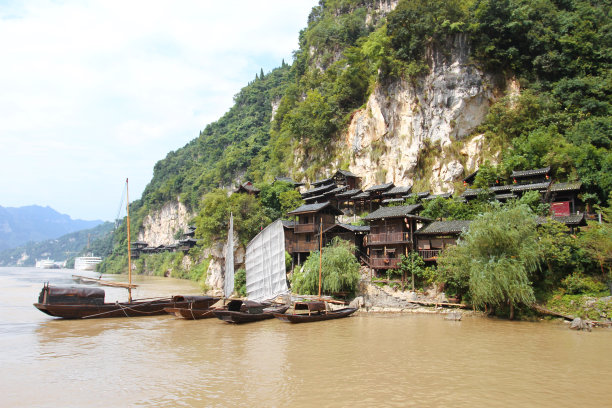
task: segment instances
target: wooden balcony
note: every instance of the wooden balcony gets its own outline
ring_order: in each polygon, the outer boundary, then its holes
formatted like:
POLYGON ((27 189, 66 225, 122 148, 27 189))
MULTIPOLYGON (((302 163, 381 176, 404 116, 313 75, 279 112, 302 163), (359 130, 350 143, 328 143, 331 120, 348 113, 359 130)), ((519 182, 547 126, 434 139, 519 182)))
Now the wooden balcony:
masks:
MULTIPOLYGON (((320 224, 316 224, 310 223, 308 224, 296 224, 294 227, 294 233, 298 234, 301 233, 318 233, 320 224)), ((323 230, 325 230, 330 227, 334 225, 335 224, 329 224, 323 223, 323 230)))
POLYGON ((296 224, 294 227, 294 233, 312 233, 316 231, 317 229, 317 225, 315 224, 296 224))
POLYGON ((398 232, 396 233, 368 234, 366 237, 367 241, 367 245, 378 245, 400 243, 411 243, 411 238, 410 233, 406 232, 398 232))
POLYGON ((319 243, 318 241, 315 241, 311 242, 298 242, 293 244, 292 246, 293 252, 308 252, 315 251, 319 250, 319 243))
POLYGON ((378 269, 392 269, 397 268, 400 263, 401 260, 398 258, 370 258, 369 260, 369 264, 371 268, 378 269))
POLYGON ((432 249, 428 250, 418 250, 419 255, 423 258, 423 260, 429 261, 436 260, 439 254, 442 250, 440 249, 432 249))

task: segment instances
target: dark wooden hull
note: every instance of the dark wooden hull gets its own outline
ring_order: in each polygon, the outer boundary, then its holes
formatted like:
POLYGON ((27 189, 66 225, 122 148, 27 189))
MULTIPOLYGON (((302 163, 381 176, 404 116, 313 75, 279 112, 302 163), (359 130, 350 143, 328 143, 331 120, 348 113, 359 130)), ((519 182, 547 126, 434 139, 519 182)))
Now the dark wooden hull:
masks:
POLYGON ((200 319, 215 318, 214 311, 218 309, 210 308, 205 309, 183 308, 165 308, 166 312, 175 316, 181 318, 188 320, 196 320, 200 319))
POLYGON ((309 314, 287 314, 275 313, 273 316, 282 321, 292 323, 304 323, 335 319, 347 317, 349 316, 357 310, 356 308, 345 308, 334 311, 327 311, 326 313, 318 314, 318 313, 307 315, 309 314))
MULTIPOLYGON (((133 317, 138 317, 159 315, 163 315, 167 314, 164 308, 188 308, 192 302, 188 301, 175 301, 170 298, 165 299, 161 299, 126 302, 91 304, 48 303, 34 303, 34 306, 41 311, 51 316, 67 319, 96 318, 133 317)), ((218 300, 218 297, 215 301, 211 300, 211 304, 218 300)))
POLYGON ((272 319, 276 313, 283 313, 290 307, 286 306, 276 308, 272 308, 268 311, 261 313, 252 313, 236 311, 224 310, 215 310, 214 313, 217 318, 224 321, 229 323, 240 324, 254 322, 268 319, 272 319))

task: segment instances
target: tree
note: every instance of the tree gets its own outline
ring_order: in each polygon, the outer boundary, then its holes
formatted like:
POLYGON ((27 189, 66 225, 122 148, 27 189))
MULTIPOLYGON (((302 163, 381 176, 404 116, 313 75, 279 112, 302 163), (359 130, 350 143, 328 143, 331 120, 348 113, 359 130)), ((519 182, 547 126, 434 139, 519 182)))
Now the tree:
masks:
POLYGON ((230 214, 233 214, 234 220, 234 231, 238 236, 241 243, 245 245, 265 226, 270 223, 270 219, 266 214, 259 200, 254 196, 247 194, 232 194, 229 198, 224 190, 216 190, 206 195, 204 199, 203 207, 199 214, 195 219, 196 231, 196 237, 202 239, 201 244, 206 245, 212 244, 213 240, 226 240, 229 223, 230 214))
POLYGON ((279 196, 280 208, 281 216, 284 217, 290 211, 295 209, 304 204, 304 200, 303 200, 301 195, 297 190, 293 190, 282 192, 279 196))
POLYGON ((415 275, 419 276, 424 272, 425 263, 421 256, 416 252, 410 251, 407 256, 402 255, 398 270, 399 269, 402 273, 403 276, 406 272, 411 274, 412 287, 412 291, 416 290, 415 289, 415 275))
MULTIPOLYGON (((360 265, 354 255, 354 248, 349 242, 334 238, 330 244, 324 248, 321 260, 322 270, 321 293, 330 295, 336 293, 343 292, 354 293, 357 288, 360 277, 360 265)), ((319 282, 319 271, 320 253, 317 251, 311 253, 303 265, 302 271, 294 273, 292 288, 295 292, 301 294, 318 294, 319 282)))
POLYGON ((536 217, 527 206, 516 204, 512 206, 501 207, 476 218, 472 223, 469 230, 462 237, 454 251, 443 252, 439 260, 440 268, 452 269, 446 273, 457 276, 467 271, 469 294, 475 307, 493 308, 506 304, 510 306, 510 318, 514 318, 514 309, 517 305, 533 303, 535 299, 529 276, 539 268, 541 257, 536 228, 536 217), (452 260, 447 258, 451 256, 457 258, 452 260))
POLYGON ((297 193, 291 183, 282 181, 276 181, 272 184, 264 184, 260 186, 259 198, 262 204, 265 208, 266 213, 270 219, 277 219, 284 215, 285 211, 283 211, 280 196, 284 193, 293 191, 297 193))

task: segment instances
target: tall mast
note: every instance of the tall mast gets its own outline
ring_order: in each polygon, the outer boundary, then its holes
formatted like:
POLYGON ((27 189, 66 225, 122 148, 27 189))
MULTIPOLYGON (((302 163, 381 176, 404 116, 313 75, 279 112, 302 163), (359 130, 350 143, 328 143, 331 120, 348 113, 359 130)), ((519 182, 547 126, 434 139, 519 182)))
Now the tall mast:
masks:
POLYGON ((320 225, 320 261, 319 278, 318 297, 321 298, 321 288, 322 268, 322 221, 323 221, 321 216, 320 225))
POLYGON ((131 290, 132 284, 131 269, 132 271, 131 262, 131 253, 130 230, 129 206, 129 197, 128 178, 126 178, 126 189, 127 211, 127 238, 128 260, 128 275, 129 279, 128 294, 128 298, 129 302, 132 302, 132 297, 131 290))

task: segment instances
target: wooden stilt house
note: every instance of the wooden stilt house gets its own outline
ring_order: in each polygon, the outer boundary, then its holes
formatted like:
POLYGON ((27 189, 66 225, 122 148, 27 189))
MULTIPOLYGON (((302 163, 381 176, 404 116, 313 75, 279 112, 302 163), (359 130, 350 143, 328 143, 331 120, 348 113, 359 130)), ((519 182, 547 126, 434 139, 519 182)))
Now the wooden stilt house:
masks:
POLYGON ((436 221, 418 230, 415 234, 417 238, 417 249, 420 256, 426 261, 435 261, 440 253, 446 248, 450 246, 455 246, 460 235, 464 232, 468 230, 471 221, 463 220, 456 220, 452 221, 436 221))
POLYGON ((415 232, 425 224, 432 220, 418 216, 416 212, 423 208, 421 204, 407 206, 382 207, 363 218, 370 226, 370 232, 364 239, 368 265, 376 271, 396 268, 400 262, 401 255, 406 255, 416 248, 415 232))
POLYGON ((332 227, 336 224, 336 216, 343 215, 339 210, 328 202, 320 203, 306 204, 292 211, 288 212, 288 215, 298 217, 293 227, 293 233, 292 254, 296 256, 298 264, 308 256, 309 252, 319 250, 321 224, 324 231, 332 227))

